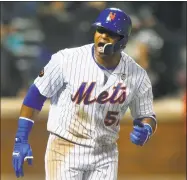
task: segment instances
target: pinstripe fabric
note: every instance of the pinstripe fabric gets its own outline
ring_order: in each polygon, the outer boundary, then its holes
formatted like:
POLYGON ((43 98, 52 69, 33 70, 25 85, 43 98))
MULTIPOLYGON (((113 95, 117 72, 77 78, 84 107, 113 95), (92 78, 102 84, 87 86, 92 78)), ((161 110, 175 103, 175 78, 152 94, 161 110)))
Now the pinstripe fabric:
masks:
POLYGON ((153 99, 152 88, 151 83, 146 72, 144 70, 144 75, 138 88, 134 98, 129 105, 130 111, 131 109, 131 114, 134 120, 135 119, 145 117, 150 117, 154 114, 153 109, 153 99))
POLYGON ((68 145, 63 143, 59 144, 57 140, 52 136, 50 136, 46 153, 46 169, 47 179, 60 180, 63 176, 63 179, 91 179, 95 180, 96 178, 105 179, 116 179, 117 169, 117 160, 116 149, 106 154, 108 148, 111 144, 115 144, 117 139, 120 128, 120 121, 129 107, 133 118, 148 117, 154 114, 152 105, 153 97, 151 84, 147 74, 133 59, 123 52, 121 54, 121 58, 119 64, 113 71, 108 73, 99 67, 94 60, 93 51, 93 44, 90 44, 76 48, 65 49, 54 54, 49 62, 44 68, 44 76, 36 78, 34 82, 41 94, 49 98, 51 102, 47 126, 47 130, 71 142, 68 145), (105 160, 101 160, 105 155, 107 156, 105 160), (59 155, 59 151, 64 151, 59 155), (68 167, 73 167, 73 169, 68 169, 68 167), (72 160, 73 156, 76 159, 72 160))
POLYGON ((86 147, 81 145, 75 144, 59 137, 53 134, 50 134, 47 147, 45 156, 45 160, 46 180, 93 180, 97 179, 102 180, 116 180, 117 178, 118 157, 118 153, 116 144, 107 145, 99 146, 94 148, 90 147, 86 147))

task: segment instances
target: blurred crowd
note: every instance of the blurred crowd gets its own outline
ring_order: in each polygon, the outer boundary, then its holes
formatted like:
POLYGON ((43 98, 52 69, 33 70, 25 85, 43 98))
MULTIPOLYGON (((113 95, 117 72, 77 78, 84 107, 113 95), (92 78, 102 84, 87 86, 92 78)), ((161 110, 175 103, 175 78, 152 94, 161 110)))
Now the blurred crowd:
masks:
POLYGON ((114 7, 122 9, 131 16, 133 25, 132 32, 128 45, 124 51, 131 56, 147 71, 152 82, 155 99, 170 96, 180 96, 181 92, 183 93, 186 87, 186 2, 146 2, 117 2, 113 1, 93 2, 75 2, 71 1, 61 2, 43 2, 35 1, 15 2, 1 2, 1 96, 7 97, 18 96, 23 96, 27 89, 36 77, 41 69, 50 59, 51 55, 61 49, 78 46, 93 42, 93 38, 94 32, 91 25, 97 17, 100 11, 108 7, 114 7))

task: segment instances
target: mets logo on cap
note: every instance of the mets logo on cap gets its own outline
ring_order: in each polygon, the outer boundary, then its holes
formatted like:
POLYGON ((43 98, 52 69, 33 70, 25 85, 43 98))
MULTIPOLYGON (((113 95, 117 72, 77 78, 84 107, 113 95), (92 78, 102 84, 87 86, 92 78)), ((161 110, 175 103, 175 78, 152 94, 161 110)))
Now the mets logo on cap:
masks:
POLYGON ((116 13, 110 12, 106 20, 109 21, 113 21, 115 19, 116 15, 116 13))

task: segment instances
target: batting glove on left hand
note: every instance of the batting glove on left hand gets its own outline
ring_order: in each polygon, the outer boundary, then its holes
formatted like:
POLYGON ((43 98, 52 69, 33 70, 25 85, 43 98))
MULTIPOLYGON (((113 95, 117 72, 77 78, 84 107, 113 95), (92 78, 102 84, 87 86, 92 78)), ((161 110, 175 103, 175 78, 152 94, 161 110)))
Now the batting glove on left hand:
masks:
POLYGON ((152 134, 152 129, 150 125, 146 123, 145 124, 143 123, 139 120, 134 120, 134 123, 133 130, 130 134, 130 136, 131 142, 137 145, 142 146, 147 142, 152 134))
POLYGON ((27 161, 30 166, 31 164, 32 166, 32 158, 33 160, 32 150, 30 146, 27 142, 22 142, 20 138, 15 138, 15 141, 14 150, 12 154, 12 162, 14 169, 15 173, 17 177, 24 176, 23 169, 23 167, 24 161, 28 160, 27 161))

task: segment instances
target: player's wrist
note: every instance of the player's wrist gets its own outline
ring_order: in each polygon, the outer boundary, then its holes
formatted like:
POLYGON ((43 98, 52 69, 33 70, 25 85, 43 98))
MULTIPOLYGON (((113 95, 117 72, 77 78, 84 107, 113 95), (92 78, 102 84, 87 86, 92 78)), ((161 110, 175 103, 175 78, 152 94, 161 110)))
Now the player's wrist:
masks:
POLYGON ((157 126, 157 121, 155 115, 145 118, 142 119, 142 122, 145 126, 145 123, 148 127, 149 125, 152 130, 152 135, 156 132, 157 126))
POLYGON ((28 138, 31 130, 34 123, 34 121, 30 119, 24 117, 20 117, 18 121, 18 127, 15 138, 15 142, 18 143, 26 143, 28 142, 28 138))

